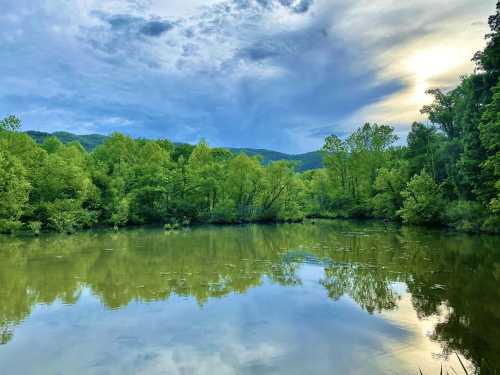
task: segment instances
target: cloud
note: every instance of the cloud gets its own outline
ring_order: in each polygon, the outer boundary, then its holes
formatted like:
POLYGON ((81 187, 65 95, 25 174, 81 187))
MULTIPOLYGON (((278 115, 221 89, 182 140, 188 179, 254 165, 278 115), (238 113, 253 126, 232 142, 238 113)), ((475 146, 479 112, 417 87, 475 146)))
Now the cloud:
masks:
POLYGON ((100 12, 95 12, 95 15, 99 18, 105 21, 110 25, 113 32, 123 32, 127 34, 140 34, 152 37, 157 37, 172 29, 175 26, 170 22, 165 20, 153 19, 148 20, 143 18, 129 15, 124 15, 120 14, 116 15, 107 15, 100 12))
POLYGON ((163 34, 173 28, 172 24, 168 22, 156 21, 150 21, 146 23, 141 27, 140 31, 145 35, 154 37, 159 36, 163 34))
POLYGON ((392 124, 403 137, 409 123, 420 116, 417 109, 426 101, 422 91, 431 86, 451 87, 461 75, 471 70, 470 56, 484 44, 485 23, 475 24, 494 10, 494 1, 452 0, 447 6, 431 10, 432 0, 396 3, 389 0, 372 1, 286 0, 124 0, 76 0, 70 4, 61 0, 45 0, 40 2, 5 0, 8 13, 0 16, 0 114, 17 113, 23 118, 25 129, 88 131, 106 133, 117 130, 141 137, 159 137, 192 142, 204 138, 214 145, 270 148, 292 152, 308 151, 320 147, 325 133, 346 134, 367 120, 392 124), (108 119, 122 119, 123 126, 108 119))

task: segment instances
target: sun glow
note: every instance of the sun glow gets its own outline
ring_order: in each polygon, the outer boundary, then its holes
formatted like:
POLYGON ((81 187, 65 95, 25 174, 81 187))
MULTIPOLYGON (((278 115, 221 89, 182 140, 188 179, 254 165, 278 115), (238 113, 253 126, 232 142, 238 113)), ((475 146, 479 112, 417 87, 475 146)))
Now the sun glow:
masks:
POLYGON ((411 100, 416 104, 421 105, 427 104, 432 99, 424 92, 430 88, 437 86, 438 78, 450 71, 452 71, 468 59, 467 51, 460 48, 438 47, 434 47, 417 51, 409 60, 407 64, 408 72, 413 76, 414 84, 414 92, 411 100))

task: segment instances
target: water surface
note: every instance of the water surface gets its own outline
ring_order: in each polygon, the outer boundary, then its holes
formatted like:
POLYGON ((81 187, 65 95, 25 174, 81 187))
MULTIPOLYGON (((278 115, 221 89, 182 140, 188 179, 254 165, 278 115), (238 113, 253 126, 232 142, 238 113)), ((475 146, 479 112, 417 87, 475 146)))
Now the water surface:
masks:
POLYGON ((387 227, 381 224, 322 221, 317 223, 228 227, 202 227, 170 233, 155 229, 142 229, 81 233, 73 236, 53 235, 30 239, 0 238, 0 374, 219 374, 416 374, 419 366, 425 374, 438 374, 440 367, 462 373, 455 353, 459 354, 466 366, 486 374, 500 372, 500 253, 498 237, 472 236, 420 229, 387 227))

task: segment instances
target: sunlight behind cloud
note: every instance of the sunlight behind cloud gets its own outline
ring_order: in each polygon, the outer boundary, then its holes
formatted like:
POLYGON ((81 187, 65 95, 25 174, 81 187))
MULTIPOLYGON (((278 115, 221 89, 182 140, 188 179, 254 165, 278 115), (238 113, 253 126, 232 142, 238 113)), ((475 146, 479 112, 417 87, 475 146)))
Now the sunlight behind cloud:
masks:
POLYGON ((407 68, 409 73, 414 75, 415 79, 414 86, 414 96, 413 100, 415 104, 421 106, 427 103, 432 99, 424 92, 432 87, 432 79, 438 77, 451 70, 454 70, 462 65, 463 61, 467 61, 470 57, 468 48, 449 47, 437 46, 416 52, 409 60, 407 64, 407 68))
MULTIPOLYGON (((395 126, 396 130, 404 140, 410 124, 414 121, 425 121, 425 117, 418 113, 422 106, 431 102, 432 98, 424 93, 431 88, 440 88, 446 91, 450 89, 459 82, 461 76, 474 72, 474 65, 471 59, 475 52, 484 47, 484 36, 488 30, 488 24, 473 22, 476 17, 471 11, 459 6, 462 1, 455 1, 455 8, 444 9, 442 17, 452 12, 453 16, 449 21, 433 26, 426 35, 418 38, 411 38, 405 43, 397 43, 382 51, 376 50, 372 60, 380 67, 378 74, 380 80, 399 79, 405 84, 403 89, 385 97, 376 102, 362 108, 346 121, 345 128, 354 127, 366 121, 386 123, 395 126)), ((474 4, 479 12, 485 12, 483 18, 487 18, 488 6, 487 2, 474 4)), ((378 39, 372 39, 369 44, 377 44, 378 39)))

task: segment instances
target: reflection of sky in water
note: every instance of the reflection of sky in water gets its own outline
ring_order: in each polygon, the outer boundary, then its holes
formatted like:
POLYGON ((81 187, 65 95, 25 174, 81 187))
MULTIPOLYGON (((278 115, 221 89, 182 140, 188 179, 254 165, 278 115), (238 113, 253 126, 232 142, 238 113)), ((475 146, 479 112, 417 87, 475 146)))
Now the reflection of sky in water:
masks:
POLYGON ((252 225, 229 227, 198 227, 169 234, 154 228, 128 230, 87 232, 72 236, 45 236, 35 239, 0 238, 0 374, 231 374, 415 374, 420 366, 426 375, 438 373, 441 363, 462 373, 453 352, 465 354, 476 366, 487 361, 492 373, 499 368, 498 353, 499 302, 498 273, 500 258, 495 238, 459 235, 413 228, 389 228, 376 222, 359 224, 342 221, 319 221, 314 224, 252 225), (452 353, 448 358, 439 357, 445 352, 452 353))
POLYGON ((301 266, 296 273, 302 284, 298 286, 278 286, 265 277, 262 285, 250 289, 244 294, 232 293, 221 299, 210 299, 202 307, 192 298, 173 296, 165 301, 145 303, 133 302, 121 309, 109 310, 86 288, 82 289, 81 297, 75 305, 54 304, 37 306, 32 313, 16 330, 15 336, 9 344, 0 347, 0 360, 5 374, 177 374, 353 374, 414 373, 419 366, 429 372, 438 370, 442 359, 433 357, 432 353, 440 353, 439 345, 431 342, 425 333, 430 322, 417 319, 404 283, 395 283, 391 286, 401 297, 396 310, 370 315, 346 295, 335 301, 327 297, 325 289, 319 282, 324 276, 324 267, 308 263, 301 266))

